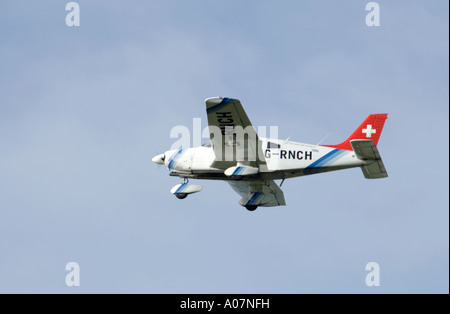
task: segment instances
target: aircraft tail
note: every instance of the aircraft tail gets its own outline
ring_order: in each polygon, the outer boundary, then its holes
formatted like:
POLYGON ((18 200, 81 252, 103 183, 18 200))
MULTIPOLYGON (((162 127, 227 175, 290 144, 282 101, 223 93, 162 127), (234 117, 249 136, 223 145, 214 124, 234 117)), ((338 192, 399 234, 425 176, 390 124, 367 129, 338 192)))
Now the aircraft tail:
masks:
POLYGON ((353 150, 351 143, 351 141, 356 140, 371 140, 377 145, 388 114, 370 114, 364 121, 353 133, 347 140, 339 144, 335 145, 322 145, 325 146, 339 149, 348 150, 353 150))

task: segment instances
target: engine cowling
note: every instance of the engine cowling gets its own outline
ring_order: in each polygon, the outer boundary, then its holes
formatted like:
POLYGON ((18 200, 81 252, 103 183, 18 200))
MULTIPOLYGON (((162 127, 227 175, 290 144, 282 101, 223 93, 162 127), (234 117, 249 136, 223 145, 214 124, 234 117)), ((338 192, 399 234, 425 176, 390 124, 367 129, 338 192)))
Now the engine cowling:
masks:
POLYGON ((166 166, 170 171, 183 172, 191 172, 192 165, 193 161, 194 151, 193 149, 188 149, 184 150, 182 149, 173 151, 169 151, 165 153, 166 157, 164 162, 166 166))

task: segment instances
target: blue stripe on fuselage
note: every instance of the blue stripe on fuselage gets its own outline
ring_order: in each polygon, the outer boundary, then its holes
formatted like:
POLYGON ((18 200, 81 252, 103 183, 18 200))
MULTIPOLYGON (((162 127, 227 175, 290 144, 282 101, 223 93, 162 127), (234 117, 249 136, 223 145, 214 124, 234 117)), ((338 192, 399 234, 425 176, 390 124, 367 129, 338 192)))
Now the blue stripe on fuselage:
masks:
POLYGON ((345 150, 335 149, 330 152, 313 163, 305 168, 304 173, 306 174, 310 174, 317 173, 319 168, 323 167, 329 164, 337 159, 343 154, 346 152, 345 150))
POLYGON ((172 171, 176 163, 181 156, 183 152, 183 149, 179 149, 176 153, 171 156, 169 161, 168 168, 168 169, 172 171))

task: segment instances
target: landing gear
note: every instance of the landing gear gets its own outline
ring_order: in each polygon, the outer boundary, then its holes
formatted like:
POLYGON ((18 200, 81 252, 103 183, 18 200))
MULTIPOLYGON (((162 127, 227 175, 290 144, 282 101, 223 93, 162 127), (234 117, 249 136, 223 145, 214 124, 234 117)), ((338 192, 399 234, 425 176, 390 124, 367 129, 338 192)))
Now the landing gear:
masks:
POLYGON ((245 208, 249 211, 254 211, 256 210, 258 206, 256 205, 246 205, 245 208))
MULTIPOLYGON (((184 199, 189 195, 186 193, 174 193, 175 196, 179 199, 184 199)), ((187 185, 189 183, 189 179, 188 178, 184 178, 183 183, 183 185, 187 185)))
POLYGON ((178 199, 184 199, 190 194, 196 193, 201 191, 203 186, 199 185, 193 185, 189 184, 189 182, 188 178, 184 178, 183 183, 179 184, 175 186, 171 189, 171 193, 175 195, 178 199))

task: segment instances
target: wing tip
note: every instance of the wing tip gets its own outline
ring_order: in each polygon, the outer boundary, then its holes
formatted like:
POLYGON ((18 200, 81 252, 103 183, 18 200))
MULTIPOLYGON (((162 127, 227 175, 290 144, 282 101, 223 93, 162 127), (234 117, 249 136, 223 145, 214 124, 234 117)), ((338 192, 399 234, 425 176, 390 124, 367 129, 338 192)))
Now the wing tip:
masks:
POLYGON ((210 97, 205 100, 206 106, 207 104, 207 109, 208 109, 217 105, 221 103, 224 98, 225 97, 210 97))
POLYGON ((234 99, 226 97, 210 97, 205 100, 206 105, 207 109, 210 109, 220 104, 228 102, 234 100, 234 99))

